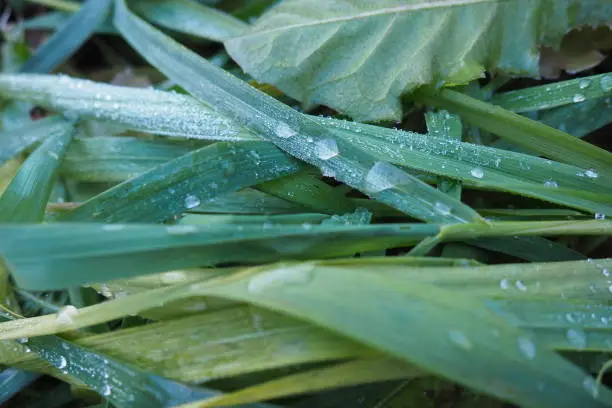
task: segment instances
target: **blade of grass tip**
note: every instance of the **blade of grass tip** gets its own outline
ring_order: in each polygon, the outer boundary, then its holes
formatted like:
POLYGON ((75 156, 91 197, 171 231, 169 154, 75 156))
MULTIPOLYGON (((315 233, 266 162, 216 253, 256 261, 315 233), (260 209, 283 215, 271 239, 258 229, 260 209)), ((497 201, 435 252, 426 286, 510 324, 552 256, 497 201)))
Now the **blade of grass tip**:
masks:
POLYGON ((217 9, 187 0, 141 0, 129 2, 130 6, 138 13, 151 22, 162 27, 186 34, 214 41, 222 42, 227 39, 240 35, 250 26, 240 20, 217 9))
POLYGON ((183 405, 179 408, 193 408, 216 407, 267 400, 284 397, 316 392, 329 389, 358 385, 376 382, 413 378, 425 375, 422 371, 401 361, 385 358, 359 360, 342 363, 329 367, 320 368, 294 374, 278 379, 248 387, 225 395, 183 405))
POLYGON ((562 106, 570 104, 577 104, 582 103, 588 100, 600 98, 608 96, 612 96, 612 74, 605 74, 584 77, 516 90, 493 95, 491 102, 505 109, 515 112, 523 112, 534 111, 562 106))
POLYGON ((74 131, 73 126, 61 126, 59 122, 55 127, 55 133, 49 136, 24 163, 0 198, 0 222, 9 223, 38 222, 44 220, 45 208, 50 196, 53 187, 53 183, 62 158, 67 147, 71 141, 74 131))
POLYGON ((244 125, 290 154, 313 165, 342 182, 360 190, 373 197, 420 219, 431 221, 454 222, 483 221, 479 215, 471 208, 451 198, 400 169, 383 161, 377 161, 370 155, 337 137, 335 133, 273 98, 259 91, 188 50, 131 13, 127 8, 124 1, 115 1, 114 23, 116 27, 133 47, 156 68, 194 95, 210 104, 214 109, 244 125), (436 201, 444 204, 451 211, 441 211, 435 205, 436 201))
POLYGON ((426 89, 422 89, 413 96, 418 101, 440 108, 447 109, 460 115, 462 119, 508 140, 517 145, 559 161, 588 168, 595 168, 598 172, 612 174, 612 154, 607 151, 576 138, 566 133, 491 104, 476 99, 450 89, 443 89, 438 92, 426 89))
POLYGON ((10 130, 0 133, 0 166, 8 160, 25 150, 36 142, 48 137, 52 137, 57 134, 65 132, 71 127, 63 118, 56 116, 52 116, 40 120, 27 123, 10 130))
POLYGON ((72 55, 91 35, 99 24, 105 20, 110 10, 112 0, 88 0, 80 9, 80 10, 68 19, 63 27, 51 36, 52 37, 39 48, 34 54, 21 68, 21 72, 33 72, 42 73, 51 72, 72 55))
POLYGON ((219 142, 192 152, 164 164, 160 165, 137 177, 126 181, 94 197, 75 209, 60 216, 58 220, 64 221, 149 222, 162 221, 200 205, 203 201, 213 199, 219 195, 237 190, 297 172, 302 167, 299 163, 286 155, 273 145, 259 142, 249 142, 239 143, 219 142))
POLYGON ((388 225, 266 225, 258 226, 212 225, 208 226, 178 225, 173 226, 118 224, 109 225, 55 222, 42 226, 32 225, 24 226, 8 225, 0 227, 0 252, 20 287, 29 290, 56 289, 170 270, 237 262, 268 262, 284 259, 306 259, 347 255, 363 251, 414 244, 426 236, 435 235, 439 230, 438 226, 430 224, 388 225))

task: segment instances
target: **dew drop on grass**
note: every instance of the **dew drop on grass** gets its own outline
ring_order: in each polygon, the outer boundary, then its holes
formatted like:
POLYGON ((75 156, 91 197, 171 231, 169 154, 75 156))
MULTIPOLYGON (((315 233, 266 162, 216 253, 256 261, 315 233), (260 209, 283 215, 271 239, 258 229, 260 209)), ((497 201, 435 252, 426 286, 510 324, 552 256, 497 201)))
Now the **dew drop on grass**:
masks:
POLYGON ((484 177, 484 173, 483 169, 479 168, 473 168, 470 172, 471 175, 476 178, 481 179, 484 177))
POLYGON ((536 347, 534 342, 529 339, 525 337, 520 337, 517 339, 520 352, 528 359, 534 359, 536 355, 536 347))
POLYGON ((280 138, 286 138, 284 139, 290 138, 296 135, 298 133, 297 132, 285 124, 284 123, 280 123, 276 126, 275 131, 275 135, 280 138))
POLYGON ((579 89, 583 90, 589 88, 592 82, 590 79, 586 78, 579 81, 579 89))
POLYGON ((184 224, 181 224, 177 225, 171 225, 167 227, 166 228, 167 233, 170 235, 179 236, 183 235, 187 235, 195 233, 199 230, 198 229, 195 225, 184 224))
POLYGON ((313 265, 308 263, 307 264, 303 264, 288 266, 281 266, 275 269, 260 273, 250 279, 248 286, 248 291, 254 293, 261 293, 269 289, 278 288, 289 285, 300 285, 308 283, 312 277, 313 265))
POLYGON ((580 349, 584 349, 587 345, 587 338, 585 332, 579 329, 571 328, 566 331, 566 338, 569 344, 573 347, 580 349))
POLYGON ((187 277, 185 273, 180 271, 169 271, 171 272, 166 272, 161 274, 160 279, 162 283, 169 284, 179 283, 184 281, 188 278, 187 277))
POLYGON ((502 279, 501 281, 500 279, 500 284, 499 284, 501 289, 504 290, 505 290, 509 289, 510 285, 508 279, 502 279))
POLYGON ((196 207, 200 205, 200 201, 198 197, 190 194, 186 196, 184 202, 185 206, 187 209, 191 209, 196 207))
POLYGON ((57 368, 62 369, 64 369, 67 365, 67 360, 64 356, 60 356, 57 364, 57 368))
POLYGON ((572 102, 577 103, 583 102, 587 99, 586 98, 583 94, 578 94, 580 93, 573 95, 572 100, 572 102))
POLYGON ((515 283, 516 288, 521 291, 524 292, 528 289, 524 282, 520 280, 517 280, 515 283))
POLYGON ((556 188, 558 187, 558 183, 555 181, 551 179, 550 180, 546 180, 544 183, 544 186, 552 188, 556 188))
POLYGON ((318 141, 315 145, 315 153, 319 159, 324 160, 328 160, 338 155, 339 151, 337 143, 334 139, 325 139, 318 141))
POLYGON ((599 177, 599 174, 593 169, 587 169, 584 173, 585 176, 589 178, 594 178, 594 179, 599 177))
POLYGON ((455 344, 461 348, 465 350, 471 350, 473 346, 471 342, 465 333, 459 330, 453 329, 454 330, 449 330, 448 335, 450 340, 455 344))
POLYGON ((102 388, 101 392, 103 396, 110 396, 112 391, 110 385, 106 384, 102 387, 102 388))
POLYGON ((601 213, 595 213, 594 215, 594 219, 599 220, 605 220, 606 218, 605 214, 601 213))
POLYGON ((400 185, 408 185, 412 183, 412 181, 408 175, 400 169, 386 162, 379 161, 372 166, 366 175, 365 180, 365 187, 368 193, 374 194, 386 190, 393 188, 400 185))
POLYGON ((124 229, 126 225, 122 224, 106 224, 108 225, 104 225, 101 227, 103 231, 112 232, 120 231, 124 229))
POLYGON ((71 305, 68 305, 63 307, 57 312, 56 317, 56 321, 61 324, 72 324, 73 322, 72 318, 77 315, 79 311, 78 310, 75 306, 71 305))
POLYGON ((610 269, 604 268, 601 271, 603 276, 606 277, 610 277, 611 274, 609 270, 610 269))
POLYGON ((450 215, 451 211, 451 208, 442 202, 436 201, 434 207, 437 212, 442 215, 450 215))
POLYGON ((603 91, 606 92, 612 91, 612 75, 605 75, 601 78, 600 82, 600 86, 603 91))

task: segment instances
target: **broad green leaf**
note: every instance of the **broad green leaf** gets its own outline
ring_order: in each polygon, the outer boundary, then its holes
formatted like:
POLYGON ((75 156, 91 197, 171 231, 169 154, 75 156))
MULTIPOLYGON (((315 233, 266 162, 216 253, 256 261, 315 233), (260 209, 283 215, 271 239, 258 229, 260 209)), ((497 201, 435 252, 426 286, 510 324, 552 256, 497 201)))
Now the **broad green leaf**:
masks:
POLYGON ((46 123, 47 130, 53 134, 46 139, 24 163, 0 198, 0 223, 24 223, 39 222, 43 219, 46 205, 52 190, 55 177, 65 151, 72 139, 74 129, 65 122, 46 123))
POLYGON ((10 130, 0 133, 0 165, 23 151, 36 142, 56 135, 57 134, 66 132, 72 127, 66 121, 61 118, 54 116, 22 125, 10 130))
POLYGON ((587 100, 599 98, 612 95, 612 75, 608 74, 602 74, 593 76, 574 79, 566 81, 557 82, 552 84, 536 86, 524 89, 503 93, 495 94, 491 101, 495 104, 512 111, 517 112, 525 112, 553 108, 570 104, 575 104, 584 102, 587 100))
POLYGON ((488 0, 380 0, 356 3, 339 1, 299 0, 286 0, 267 12, 244 35, 227 40, 225 44, 229 53, 245 71, 261 82, 272 83, 287 94, 307 105, 324 104, 359 120, 401 119, 400 95, 423 85, 432 84, 440 85, 467 82, 481 77, 485 70, 506 75, 539 77, 539 49, 543 46, 557 47, 568 30, 583 25, 609 24, 612 19, 612 7, 597 0, 518 0, 510 1, 488 0), (541 19, 542 13, 552 17, 541 19))
POLYGON ((398 168, 384 161, 377 161, 370 155, 336 137, 335 133, 273 98, 263 93, 191 52, 129 12, 123 1, 116 1, 114 24, 129 43, 154 66, 188 91, 212 106, 219 112, 230 117, 288 153, 317 167, 324 172, 372 197, 419 219, 432 221, 463 222, 482 220, 474 210, 444 194, 398 168), (444 205, 443 211, 436 203, 444 205))
POLYGON ((66 21, 65 25, 55 33, 47 42, 43 44, 25 64, 21 68, 21 72, 35 72, 42 73, 51 72, 74 53, 90 36, 94 31, 98 25, 104 21, 110 10, 112 0, 88 0, 79 11, 66 21))
POLYGON ((225 395, 183 405, 181 408, 212 407, 224 406, 265 400, 304 393, 309 393, 339 387, 344 387, 369 383, 412 378, 424 375, 420 370, 400 361, 384 358, 370 359, 356 360, 328 367, 310 370, 242 389, 225 395))
POLYGON ((150 222, 163 221, 182 212, 199 206, 203 201, 212 199, 219 195, 237 190, 294 173, 300 169, 300 165, 274 146, 258 142, 231 143, 219 142, 189 153, 169 162, 162 164, 139 176, 124 182, 87 201, 74 210, 59 217, 62 221, 150 222))
POLYGON ((149 21, 163 27, 187 34, 215 41, 222 41, 240 35, 248 28, 247 24, 219 10, 188 0, 139 0, 137 1, 129 1, 130 6, 149 21))

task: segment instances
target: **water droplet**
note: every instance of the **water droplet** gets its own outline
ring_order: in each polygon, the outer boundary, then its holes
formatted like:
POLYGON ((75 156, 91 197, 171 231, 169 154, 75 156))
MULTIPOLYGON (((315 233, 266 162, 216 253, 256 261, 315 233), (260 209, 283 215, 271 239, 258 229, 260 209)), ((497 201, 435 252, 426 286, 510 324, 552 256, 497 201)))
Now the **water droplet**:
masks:
POLYGON ((29 339, 28 337, 25 337, 17 339, 17 342, 21 344, 25 344, 28 343, 29 339))
POLYGON ((598 398, 599 394, 599 389, 598 385, 596 381, 593 377, 589 376, 586 376, 583 382, 583 386, 586 391, 594 398, 598 398))
POLYGON ((502 290, 506 290, 509 289, 510 285, 508 279, 504 279, 500 280, 500 287, 502 290))
POLYGON ((523 281, 519 280, 518 279, 515 283, 516 288, 521 291, 523 292, 527 291, 528 288, 527 287, 524 283, 523 281))
POLYGON ((284 123, 280 123, 276 126, 275 131, 275 133, 277 137, 282 138, 290 138, 296 135, 298 133, 297 132, 284 123))
POLYGON ((194 225, 184 224, 180 224, 178 225, 172 225, 167 227, 166 230, 169 235, 179 236, 182 235, 187 235, 192 234, 198 231, 198 228, 194 225))
POLYGON ((324 139, 319 141, 315 145, 315 154, 322 160, 328 160, 338 155, 339 151, 337 143, 334 139, 324 139))
POLYGON ((184 202, 185 206, 187 209, 191 209, 196 207, 200 205, 200 201, 198 197, 194 195, 187 195, 185 198, 184 202))
POLYGON ((601 78, 600 83, 601 89, 605 92, 607 92, 612 91, 612 75, 605 75, 601 78))
POLYGON ((57 364, 57 368, 62 369, 66 367, 67 365, 67 360, 64 356, 60 356, 57 364))
POLYGON ((483 169, 479 168, 473 168, 470 172, 471 175, 476 178, 481 179, 484 177, 484 173, 483 169))
POLYGON ((63 112, 63 115, 65 119, 71 122, 75 122, 79 120, 79 115, 77 111, 73 110, 67 110, 63 112))
POLYGON ((77 315, 79 311, 78 310, 75 306, 71 305, 68 305, 63 307, 57 312, 56 317, 56 321, 61 324, 72 324, 73 322, 72 317, 76 316, 77 315))
POLYGON ((171 272, 162 273, 160 277, 160 280, 162 283, 169 284, 179 283, 184 281, 188 278, 187 277, 185 273, 180 271, 169 271, 171 272))
POLYGON ((520 352, 528 359, 534 359, 536 355, 536 347, 534 342, 527 338, 523 337, 520 337, 517 339, 518 343, 520 352))
POLYGON ((599 220, 604 220, 606 219, 606 215, 602 213, 595 213, 594 215, 594 219, 599 220))
POLYGON ((592 169, 587 169, 584 173, 585 176, 589 178, 594 178, 594 179, 599 177, 599 175, 596 170, 592 169))
POLYGON ((302 228, 307 231, 311 229, 312 229, 312 224, 306 222, 302 224, 302 228))
POLYGON ((557 182, 551 179, 544 181, 544 186, 552 188, 557 188, 558 186, 557 182))
POLYGON ((59 160, 59 158, 58 154, 52 151, 48 151, 47 153, 49 157, 50 157, 55 160, 59 160))
POLYGON ((443 203, 438 201, 436 201, 434 206, 436 211, 440 214, 443 215, 449 215, 451 212, 451 207, 450 207, 443 203))
POLYGON ((611 294, 612 292, 612 286, 611 284, 608 288, 608 290, 611 294))
POLYGON ((408 175, 400 169, 386 162, 376 162, 368 172, 365 179, 366 189, 369 193, 374 194, 394 187, 400 185, 407 185, 412 183, 412 181, 408 175))
POLYGON ((569 328, 566 333, 566 338, 569 344, 573 347, 580 349, 584 349, 587 345, 587 338, 585 333, 581 329, 569 328))
POLYGON ((579 89, 583 90, 589 88, 592 82, 590 79, 586 78, 581 80, 580 80, 578 85, 579 87, 579 89))
POLYGON ((577 103, 583 102, 587 99, 586 98, 583 94, 575 94, 572 98, 572 102, 577 103))
POLYGON ((103 396, 110 396, 112 391, 110 385, 106 384, 102 387, 102 388, 101 392, 103 396))
POLYGON ((470 350, 473 346, 471 342, 464 332, 458 330, 452 329, 454 330, 449 330, 448 335, 450 340, 461 348, 465 350, 470 350))
POLYGON ((609 269, 605 268, 603 268, 601 272, 602 272, 603 276, 608 277, 610 277, 611 273, 610 273, 609 269))
POLYGON ((125 225, 121 224, 106 224, 108 225, 103 225, 102 228, 103 231, 114 232, 123 230, 125 227, 125 225))
POLYGON ((303 264, 300 264, 288 266, 281 266, 275 269, 258 274, 249 280, 248 288, 249 292, 256 293, 260 293, 269 289, 282 287, 288 285, 299 285, 308 283, 310 281, 312 272, 314 267, 311 263, 307 263, 303 264))

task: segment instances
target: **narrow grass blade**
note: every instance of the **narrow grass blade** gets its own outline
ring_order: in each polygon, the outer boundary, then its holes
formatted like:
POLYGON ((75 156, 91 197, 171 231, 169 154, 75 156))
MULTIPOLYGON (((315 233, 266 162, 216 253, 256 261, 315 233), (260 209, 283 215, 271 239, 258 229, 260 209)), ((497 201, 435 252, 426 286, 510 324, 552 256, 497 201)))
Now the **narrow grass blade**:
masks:
POLYGON ((365 192, 373 197, 420 219, 433 221, 462 222, 481 220, 477 213, 470 208, 438 191, 394 166, 382 161, 377 162, 368 154, 337 138, 334 133, 271 97, 259 91, 186 49, 129 12, 123 1, 116 1, 115 6, 115 25, 127 41, 153 65, 185 89, 213 106, 215 110, 228 116, 252 130, 290 154, 319 168, 346 184, 365 192), (451 211, 440 211, 437 202, 444 204, 451 211))
POLYGON ((369 383, 412 378, 424 375, 421 371, 403 362, 391 359, 381 358, 359 360, 338 364, 334 366, 316 369, 286 376, 280 379, 270 381, 206 400, 183 405, 181 408, 216 407, 267 400, 276 398, 320 391, 328 389, 358 385, 369 383))
POLYGON ((170 141, 158 140, 153 141, 140 138, 122 137, 93 137, 74 140, 69 147, 61 166, 60 171, 63 175, 74 180, 100 182, 121 182, 146 172, 157 166, 184 155, 202 146, 201 142, 197 144, 184 143, 178 144, 170 141))
POLYGON ((608 114, 612 108, 612 98, 602 98, 581 103, 557 108, 539 112, 538 119, 541 122, 577 137, 581 138, 594 131, 612 122, 612 116, 608 114))
MULTIPOLYGON (((61 29, 71 17, 74 13, 58 12, 49 12, 44 14, 27 19, 23 21, 22 26, 25 30, 53 30, 53 31, 61 29)), ((94 33, 97 34, 112 34, 116 35, 118 34, 117 30, 113 27, 112 22, 109 18, 107 18, 96 26, 94 33)))
POLYGON ((68 223, 54 223, 42 226, 0 226, 0 252, 20 287, 30 290, 43 290, 69 287, 78 285, 176 269, 239 262, 268 262, 283 259, 302 259, 348 255, 358 252, 412 244, 427 236, 436 234, 439 230, 438 226, 421 224, 395 225, 348 225, 276 226, 272 225, 252 226, 216 225, 206 226, 184 225, 172 226, 150 225, 111 225, 68 223))
POLYGON ((415 99, 436 107, 447 109, 460 115, 464 120, 506 139, 517 145, 559 161, 569 163, 587 168, 594 168, 601 173, 612 173, 612 154, 602 149, 574 137, 566 133, 501 108, 449 89, 444 89, 436 93, 425 90, 415 95, 415 99))
MULTIPOLYGON (((437 113, 429 112, 425 115, 425 117, 428 130, 430 136, 443 139, 454 140, 460 142, 462 141, 462 134, 463 130, 460 118, 456 115, 452 115, 446 111, 438 112, 437 113)), ((438 184, 438 188, 442 191, 457 199, 461 199, 461 183, 458 182, 452 179, 441 179, 438 184)))
POLYGON ((59 133, 66 133, 72 126, 60 117, 54 116, 37 121, 34 121, 18 127, 14 129, 0 133, 0 165, 23 151, 36 142, 55 135, 59 133))
POLYGON ((214 213, 237 214, 283 214, 301 212, 307 211, 307 209, 301 206, 264 193, 254 189, 245 189, 238 192, 218 196, 211 200, 202 203, 202 205, 191 210, 192 213, 214 213))
POLYGON ((0 374, 0 404, 4 404, 12 397, 23 389, 27 387, 33 382, 40 377, 40 375, 13 368, 5 368, 0 374))
POLYGON ((175 31, 214 41, 222 42, 227 39, 240 35, 248 28, 247 24, 219 10, 188 0, 142 0, 129 2, 134 10, 151 22, 162 27, 171 29, 175 31))
POLYGON ((0 223, 39 222, 43 219, 46 205, 52 190, 54 180, 61 160, 67 147, 72 140, 73 130, 72 126, 60 126, 59 122, 53 129, 47 129, 56 132, 44 141, 25 162, 0 198, 0 223))
POLYGON ((118 185, 91 199, 74 210, 59 217, 59 220, 68 221, 145 222, 162 221, 200 205, 203 201, 212 199, 219 195, 237 190, 297 172, 301 166, 272 145, 259 142, 245 142, 239 144, 220 142, 192 152, 154 168, 148 172, 118 185))
POLYGON ((76 51, 90 36, 99 24, 103 22, 108 14, 112 1, 110 0, 89 0, 83 5, 79 11, 66 21, 65 25, 52 36, 46 43, 41 46, 29 60, 25 63, 21 69, 22 72, 35 72, 42 73, 51 72, 76 51))
POLYGON ((548 261, 552 262, 559 261, 567 261, 585 259, 586 257, 578 251, 575 251, 558 242, 539 237, 534 236, 532 237, 513 237, 491 238, 467 241, 467 243, 490 250, 503 253, 533 262, 541 262, 548 261))
POLYGON ((491 102, 505 109, 515 112, 525 112, 546 109, 577 103, 582 103, 587 100, 605 97, 612 96, 612 74, 601 74, 592 76, 579 78, 557 82, 550 84, 531 87, 524 89, 502 93, 495 94, 492 99, 491 102))

